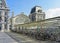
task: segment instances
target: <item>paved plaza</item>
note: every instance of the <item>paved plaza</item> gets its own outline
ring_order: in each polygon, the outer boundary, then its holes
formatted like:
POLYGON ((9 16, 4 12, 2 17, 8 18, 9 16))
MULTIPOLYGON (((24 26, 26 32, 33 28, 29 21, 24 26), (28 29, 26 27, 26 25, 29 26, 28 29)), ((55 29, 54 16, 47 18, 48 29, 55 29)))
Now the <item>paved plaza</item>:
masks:
POLYGON ((0 43, 17 43, 15 40, 10 37, 5 33, 4 32, 0 32, 0 43))

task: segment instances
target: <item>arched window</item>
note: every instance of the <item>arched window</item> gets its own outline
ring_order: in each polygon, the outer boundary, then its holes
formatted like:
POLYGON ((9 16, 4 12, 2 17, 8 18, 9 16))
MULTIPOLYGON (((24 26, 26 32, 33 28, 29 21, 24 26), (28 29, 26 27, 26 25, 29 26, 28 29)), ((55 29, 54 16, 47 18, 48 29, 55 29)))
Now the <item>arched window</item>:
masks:
POLYGON ((38 12, 42 13, 42 10, 38 10, 38 12))

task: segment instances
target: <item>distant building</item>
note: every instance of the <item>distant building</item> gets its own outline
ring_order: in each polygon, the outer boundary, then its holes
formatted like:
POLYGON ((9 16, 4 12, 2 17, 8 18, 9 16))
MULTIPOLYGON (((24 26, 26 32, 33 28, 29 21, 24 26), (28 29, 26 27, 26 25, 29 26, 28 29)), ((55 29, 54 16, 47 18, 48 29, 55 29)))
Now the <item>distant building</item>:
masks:
POLYGON ((12 16, 9 21, 10 21, 10 28, 13 29, 14 29, 14 25, 21 24, 29 23, 30 21, 30 20, 28 16, 26 16, 23 12, 18 15, 14 16, 14 13, 12 13, 12 16))
POLYGON ((0 0, 0 31, 10 30, 9 29, 8 18, 9 9, 6 4, 6 0, 0 0))
POLYGON ((31 10, 29 17, 31 21, 40 21, 45 19, 45 13, 43 12, 41 7, 39 6, 34 6, 31 10))
MULTIPOLYGON (((56 17, 47 19, 45 19, 45 14, 40 6, 34 6, 31 10, 29 17, 27 16, 23 13, 20 14, 16 16, 13 16, 9 19, 13 21, 11 22, 10 26, 11 24, 11 29, 19 31, 21 29, 39 29, 37 28, 41 29, 45 29, 44 30, 42 30, 43 32, 46 28, 47 30, 56 29, 60 28, 60 17, 56 17)), ((14 15, 13 13, 12 15, 14 15)))
POLYGON ((15 14, 12 14, 12 16, 10 19, 10 28, 13 29, 15 28, 14 25, 25 24, 26 23, 30 23, 36 21, 46 20, 45 19, 45 13, 43 12, 41 7, 39 6, 34 6, 31 10, 30 14, 31 15, 27 16, 22 12, 23 13, 16 15, 18 16, 13 16, 15 14))
POLYGON ((25 32, 27 30, 31 30, 28 32, 33 32, 38 31, 39 32, 46 33, 44 32, 51 34, 52 33, 56 34, 56 33, 60 32, 60 17, 55 17, 53 18, 46 19, 44 20, 38 21, 27 23, 14 25, 15 29, 14 27, 14 30, 20 32, 20 30, 23 30, 25 32))

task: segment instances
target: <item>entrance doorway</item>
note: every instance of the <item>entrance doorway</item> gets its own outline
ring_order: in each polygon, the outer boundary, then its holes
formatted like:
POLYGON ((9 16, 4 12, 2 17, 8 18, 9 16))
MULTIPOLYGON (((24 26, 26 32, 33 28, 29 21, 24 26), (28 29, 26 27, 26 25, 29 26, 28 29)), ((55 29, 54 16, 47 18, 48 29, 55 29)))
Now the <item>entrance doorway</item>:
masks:
POLYGON ((2 28, 0 26, 0 32, 2 28))

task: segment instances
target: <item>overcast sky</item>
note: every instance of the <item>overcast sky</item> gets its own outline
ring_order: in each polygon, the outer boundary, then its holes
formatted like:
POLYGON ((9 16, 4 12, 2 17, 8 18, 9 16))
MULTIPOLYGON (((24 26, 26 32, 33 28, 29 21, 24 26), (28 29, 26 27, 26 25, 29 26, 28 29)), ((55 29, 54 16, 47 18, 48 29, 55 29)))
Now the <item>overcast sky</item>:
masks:
POLYGON ((7 2, 8 7, 9 5, 10 11, 10 15, 11 17, 11 12, 14 11, 15 15, 20 14, 22 12, 23 12, 27 15, 29 15, 32 7, 34 7, 36 5, 41 6, 43 10, 44 10, 46 14, 46 18, 50 18, 60 16, 60 0, 6 0, 7 2))

